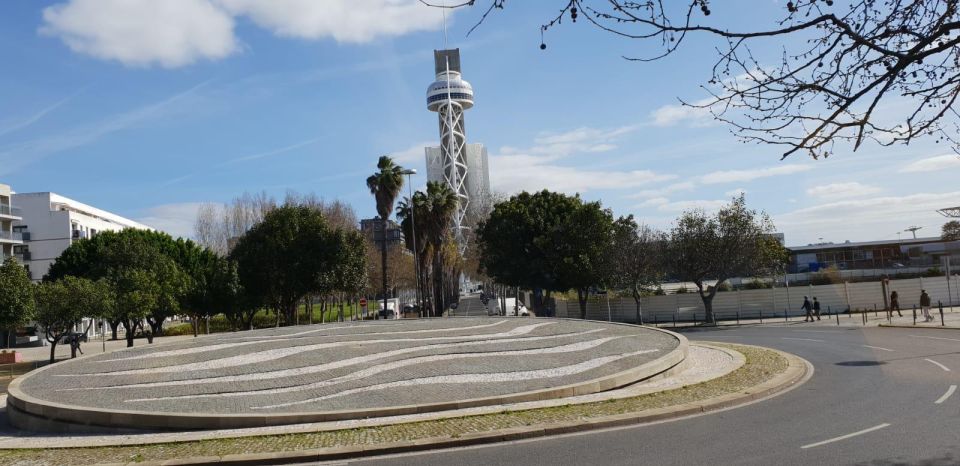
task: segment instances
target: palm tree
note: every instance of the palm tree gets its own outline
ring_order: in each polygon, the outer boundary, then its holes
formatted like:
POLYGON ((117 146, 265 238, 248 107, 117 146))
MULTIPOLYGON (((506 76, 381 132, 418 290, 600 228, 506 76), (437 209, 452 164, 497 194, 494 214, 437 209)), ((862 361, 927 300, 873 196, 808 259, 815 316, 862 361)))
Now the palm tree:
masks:
POLYGON ((445 252, 444 243, 449 240, 449 231, 451 222, 458 205, 457 196, 447 184, 435 182, 428 182, 425 203, 427 208, 426 237, 426 241, 430 246, 432 253, 432 266, 434 286, 434 313, 438 316, 444 307, 443 302, 443 260, 445 252))
POLYGON ((395 163, 390 156, 380 156, 377 166, 378 171, 367 178, 366 184, 376 201, 376 208, 381 221, 381 231, 383 236, 381 243, 382 285, 383 299, 383 309, 387 310, 387 221, 393 210, 394 204, 401 191, 403 184, 403 168, 395 163))
POLYGON ((444 278, 443 269, 446 242, 450 240, 450 225, 457 206, 457 197, 447 184, 436 182, 428 182, 426 192, 417 191, 413 196, 412 202, 408 199, 402 200, 396 211, 407 242, 407 248, 413 251, 412 242, 412 227, 415 226, 417 247, 418 251, 414 251, 416 260, 419 260, 421 275, 423 280, 422 291, 425 298, 427 289, 433 288, 431 302, 435 316, 443 309, 442 288, 444 278), (411 206, 416 220, 416 225, 411 224, 411 206), (434 282, 432 287, 426 286, 429 281, 434 282))

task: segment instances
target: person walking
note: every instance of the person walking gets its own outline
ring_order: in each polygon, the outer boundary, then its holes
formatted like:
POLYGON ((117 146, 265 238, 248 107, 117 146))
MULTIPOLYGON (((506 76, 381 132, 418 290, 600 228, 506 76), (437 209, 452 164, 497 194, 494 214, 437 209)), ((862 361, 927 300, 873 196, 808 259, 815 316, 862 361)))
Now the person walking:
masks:
POLYGON ((804 322, 810 322, 814 321, 812 313, 812 309, 813 307, 807 296, 804 296, 804 301, 801 307, 805 312, 805 318, 804 322))
POLYGON ((925 290, 921 290, 920 303, 921 309, 926 323, 927 322, 932 321, 933 317, 930 315, 931 299, 925 290))
POLYGON ((904 316, 902 315, 899 303, 899 296, 897 291, 892 291, 890 297, 890 311, 891 315, 895 309, 900 317, 904 316))
POLYGON ((820 314, 821 310, 821 305, 817 298, 818 297, 813 297, 813 307, 814 315, 816 316, 816 320, 821 320, 820 314))

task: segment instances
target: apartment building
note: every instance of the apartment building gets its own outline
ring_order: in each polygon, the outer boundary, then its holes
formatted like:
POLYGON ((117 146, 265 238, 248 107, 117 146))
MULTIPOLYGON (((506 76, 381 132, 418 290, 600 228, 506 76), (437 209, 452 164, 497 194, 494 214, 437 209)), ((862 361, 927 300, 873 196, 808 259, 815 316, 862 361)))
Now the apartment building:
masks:
POLYGON ((33 193, 16 193, 12 195, 12 203, 19 208, 19 216, 13 223, 14 235, 23 239, 14 247, 14 253, 21 256, 34 281, 41 280, 57 257, 75 241, 94 236, 101 231, 118 231, 126 228, 151 229, 150 227, 134 221, 51 192, 37 192, 33 193))
MULTIPOLYGON (((0 262, 4 261, 9 257, 17 255, 18 250, 23 242, 19 229, 15 229, 15 224, 20 221, 19 210, 14 205, 11 198, 12 194, 10 186, 4 184, 0 184, 0 262)), ((17 257, 18 261, 23 262, 24 257, 17 257)))

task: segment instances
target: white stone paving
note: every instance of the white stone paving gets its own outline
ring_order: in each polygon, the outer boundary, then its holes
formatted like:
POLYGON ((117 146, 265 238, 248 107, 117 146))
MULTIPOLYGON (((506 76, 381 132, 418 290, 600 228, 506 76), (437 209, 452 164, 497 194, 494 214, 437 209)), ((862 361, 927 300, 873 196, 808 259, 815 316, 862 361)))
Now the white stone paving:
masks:
MULTIPOLYGON (((688 358, 689 366, 680 373, 664 379, 641 383, 606 392, 558 399, 459 409, 440 413, 428 413, 386 417, 239 429, 227 429, 185 432, 101 435, 40 434, 11 430, 0 430, 0 449, 23 448, 63 448, 70 447, 149 444, 209 440, 213 439, 327 431, 431 420, 444 417, 459 417, 593 402, 608 399, 621 398, 699 383, 727 374, 743 365, 744 360, 741 354, 706 346, 691 344, 688 358)), ((6 395, 0 395, 0 411, 6 404, 6 395)))

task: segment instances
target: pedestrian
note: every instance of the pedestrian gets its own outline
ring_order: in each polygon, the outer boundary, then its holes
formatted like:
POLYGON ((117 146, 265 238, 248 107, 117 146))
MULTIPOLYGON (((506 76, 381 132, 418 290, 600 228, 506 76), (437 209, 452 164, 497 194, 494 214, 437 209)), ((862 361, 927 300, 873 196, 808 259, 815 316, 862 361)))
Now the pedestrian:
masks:
POLYGON ((925 321, 928 322, 933 320, 933 318, 930 314, 931 300, 930 296, 927 294, 926 290, 921 290, 920 303, 921 308, 925 321))
POLYGON ((801 307, 805 312, 805 318, 804 322, 812 322, 813 320, 812 309, 812 305, 807 296, 804 296, 804 301, 801 307))
POLYGON ((816 316, 816 320, 821 320, 820 316, 821 306, 820 302, 818 301, 817 297, 813 297, 813 305, 814 315, 816 316))
POLYGON ((901 318, 903 316, 900 309, 898 291, 892 291, 890 297, 890 310, 891 316, 894 309, 901 318))

